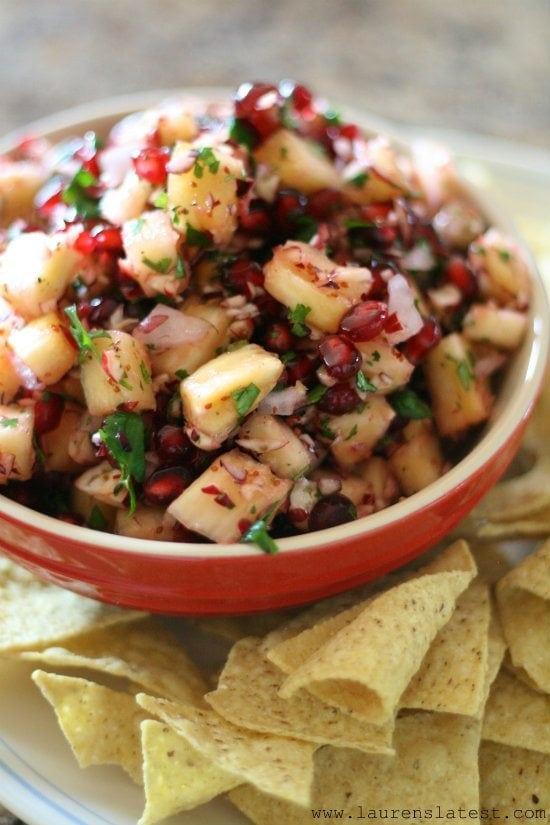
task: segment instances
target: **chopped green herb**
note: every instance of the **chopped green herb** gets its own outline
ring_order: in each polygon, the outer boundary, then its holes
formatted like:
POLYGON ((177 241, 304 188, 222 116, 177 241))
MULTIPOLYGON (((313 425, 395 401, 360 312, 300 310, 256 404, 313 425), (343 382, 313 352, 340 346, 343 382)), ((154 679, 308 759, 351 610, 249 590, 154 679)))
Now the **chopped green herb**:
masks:
POLYGON ((155 207, 162 209, 166 209, 168 205, 168 195, 166 191, 162 191, 154 198, 152 202, 155 207))
POLYGON ((471 364, 468 360, 464 359, 457 363, 456 369, 459 380, 464 390, 468 391, 473 383, 475 376, 471 364))
POLYGON ((149 370, 144 361, 141 361, 139 366, 141 375, 143 380, 145 384, 150 384, 152 380, 151 374, 149 370))
POLYGON ((498 252, 499 257, 502 261, 506 263, 510 261, 512 257, 511 253, 507 250, 503 249, 499 249, 498 252))
POLYGON ((183 369, 179 369, 174 372, 176 376, 179 380, 183 380, 188 377, 189 374, 187 370, 183 369))
POLYGON ((226 351, 231 352, 242 348, 249 343, 246 339, 240 339, 233 342, 227 346, 226 351))
POLYGON ((199 152, 196 158, 194 166, 194 176, 199 179, 203 177, 206 167, 212 175, 217 173, 220 165, 220 162, 210 147, 203 147, 199 152))
POLYGON ((118 465, 121 472, 121 479, 120 486, 125 488, 128 492, 130 501, 130 515, 135 512, 137 501, 134 485, 134 481, 143 482, 145 475, 145 429, 143 419, 136 413, 116 412, 106 417, 99 432, 99 436, 118 465))
POLYGON ((336 126, 342 124, 341 116, 336 110, 329 108, 323 114, 324 118, 330 123, 328 124, 336 126))
POLYGON ((361 172, 356 175, 347 181, 347 183, 357 188, 362 188, 367 181, 369 176, 366 172, 361 172))
POLYGON ((413 419, 418 420, 432 417, 432 413, 430 407, 412 390, 401 390, 392 394, 389 399, 392 406, 397 413, 403 418, 413 419))
POLYGON ((311 312, 311 308, 302 304, 298 304, 292 309, 288 309, 287 316, 292 325, 291 330, 296 337, 305 337, 309 335, 309 330, 305 323, 306 316, 311 312))
POLYGON ((260 395, 260 389, 256 384, 252 383, 247 386, 233 392, 231 395, 235 404, 236 411, 241 419, 250 411, 259 395, 260 395))
POLYGON ((359 229, 369 229, 375 227, 375 225, 373 222, 364 220, 359 218, 349 218, 344 220, 344 225, 348 230, 359 229))
POLYGON ((119 380, 118 382, 120 386, 121 386, 125 389, 130 391, 134 388, 132 386, 127 379, 127 374, 125 373, 119 380))
POLYGON ((186 242, 192 246, 203 247, 209 246, 211 242, 209 233, 200 231, 196 229, 187 221, 186 228, 186 242))
POLYGON ((70 321, 70 332, 79 349, 79 360, 81 364, 89 353, 99 359, 100 354, 93 340, 100 338, 108 338, 110 337, 105 330, 86 330, 78 316, 76 305, 73 304, 64 310, 70 321))
POLYGON ((362 371, 359 371, 356 375, 356 383, 357 389, 361 392, 376 392, 377 390, 376 386, 368 379, 362 371))
POLYGON ((142 261, 147 267, 160 274, 166 274, 170 269, 173 263, 173 259, 170 257, 165 257, 155 261, 152 260, 146 256, 142 256, 142 261))
POLYGON ((285 353, 281 355, 280 354, 280 359, 283 364, 286 365, 291 362, 295 360, 296 360, 297 356, 295 351, 294 350, 290 350, 285 353))
POLYGON ((253 149, 256 142, 255 136, 243 120, 237 119, 232 121, 229 132, 229 137, 233 142, 245 146, 250 151, 253 149))
POLYGON ((62 193, 62 201, 68 205, 73 206, 80 217, 87 218, 99 217, 99 202, 97 198, 93 198, 86 190, 92 186, 96 186, 98 182, 95 176, 90 172, 84 169, 79 169, 62 193))
POLYGON ((357 424, 355 424, 350 431, 344 440, 347 441, 357 434, 358 430, 358 428, 357 424))
POLYGON ((265 518, 255 521, 242 537, 244 542, 257 544, 266 554, 274 554, 278 552, 278 547, 276 543, 270 535, 268 531, 266 520, 265 518))
POLYGON ((330 428, 329 423, 329 418, 323 418, 320 423, 321 424, 320 429, 321 435, 328 439, 333 440, 336 438, 336 433, 330 428))
POLYGON ((321 384, 319 384, 309 391, 306 397, 307 404, 315 404, 325 395, 327 391, 327 387, 321 384))
POLYGON ((0 426, 4 428, 13 428, 17 427, 18 423, 18 418, 1 417, 0 420, 0 426))
POLYGON ((94 505, 91 511, 90 515, 88 519, 88 526, 93 529, 103 531, 107 529, 108 525, 107 521, 103 513, 100 508, 96 505, 94 505))
POLYGON ((185 278, 187 274, 187 270, 185 262, 182 257, 178 255, 176 265, 175 274, 177 279, 181 279, 185 278))
POLYGON ((314 237, 318 230, 318 224, 313 218, 307 215, 297 215, 293 222, 296 229, 293 233, 295 239, 307 243, 314 237))

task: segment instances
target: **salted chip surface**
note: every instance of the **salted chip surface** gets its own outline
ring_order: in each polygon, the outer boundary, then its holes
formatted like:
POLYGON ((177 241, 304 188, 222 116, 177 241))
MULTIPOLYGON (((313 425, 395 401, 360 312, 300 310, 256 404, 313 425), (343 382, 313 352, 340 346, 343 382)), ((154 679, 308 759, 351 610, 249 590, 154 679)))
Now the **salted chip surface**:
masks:
POLYGON ((508 645, 512 662, 515 667, 523 670, 530 681, 540 690, 550 694, 550 542, 547 542, 499 581, 496 588, 497 601, 504 634, 508 645))
POLYGON ((145 808, 138 825, 153 825, 182 811, 191 810, 236 787, 238 782, 233 775, 229 774, 217 767, 168 726, 155 720, 147 720, 141 723, 141 738, 143 761, 143 774, 145 797, 145 808))
POLYGON ((234 776, 237 781, 250 784, 265 793, 305 806, 309 805, 313 775, 313 755, 316 745, 306 742, 254 732, 235 726, 210 709, 202 709, 140 694, 137 698, 139 705, 149 713, 154 715, 188 741, 191 746, 218 768, 234 776))
POLYGON ((482 699, 476 718, 482 718, 492 685, 498 674, 502 665, 505 656, 506 646, 500 622, 493 606, 492 605, 491 617, 488 636, 488 649, 487 666, 484 683, 482 699))
POLYGON ((393 720, 383 726, 375 726, 353 717, 325 704, 307 691, 301 690, 288 699, 282 699, 278 693, 285 675, 262 654, 260 639, 250 638, 239 641, 232 649, 227 662, 220 676, 217 689, 206 695, 206 701, 224 718, 236 725, 256 731, 342 747, 354 748, 371 753, 393 753, 392 742, 393 720))
POLYGON ((478 771, 479 722, 463 716, 417 712, 397 719, 395 733, 396 757, 367 755, 354 750, 323 748, 316 753, 314 782, 311 807, 305 811, 294 805, 272 799, 249 786, 242 786, 230 792, 229 799, 257 825, 312 825, 312 811, 319 811, 321 819, 323 809, 342 811, 341 820, 357 819, 360 805, 364 819, 380 817, 379 811, 396 811, 394 822, 411 822, 411 809, 422 814, 413 820, 422 823, 435 820, 438 806, 444 811, 479 808, 478 771), (407 810, 410 816, 398 815, 407 810), (369 811, 377 812, 369 818, 369 811))
POLYGON ((474 715, 479 712, 484 697, 486 676, 488 665, 489 631, 491 612, 489 587, 476 579, 457 600, 455 611, 436 636, 428 650, 417 673, 413 677, 399 702, 402 707, 414 708, 459 714, 474 715))
POLYGON ((43 582, 24 569, 1 557, 0 562, 0 654, 29 649, 35 649, 59 643, 96 629, 111 627, 119 623, 128 623, 146 615, 136 611, 124 610, 83 597, 62 588, 43 582))
POLYGON ((372 599, 351 623, 342 628, 289 675, 283 684, 280 693, 286 699, 299 689, 306 688, 324 701, 347 712, 355 711, 366 720, 375 724, 383 724, 393 717, 399 698, 420 666, 425 655, 438 632, 449 619, 454 611, 457 598, 466 588, 474 576, 474 572, 452 571, 419 576, 381 594, 372 599))
POLYGON ((479 758, 481 807, 491 813, 484 820, 488 822, 515 821, 546 821, 550 807, 550 756, 538 752, 520 748, 512 748, 492 742, 481 742, 479 758))
POLYGON ((64 647, 50 647, 38 652, 34 651, 20 654, 21 658, 52 667, 71 668, 85 668, 101 673, 128 679, 138 686, 156 695, 193 704, 203 704, 203 696, 208 688, 205 681, 175 636, 153 618, 142 621, 99 630, 68 642, 64 647))
POLYGON ((215 617, 201 617, 190 620, 192 624, 203 632, 231 642, 235 642, 243 638, 251 636, 264 636, 289 620, 295 611, 284 610, 241 616, 215 617))
POLYGON ((113 764, 121 766, 137 785, 142 783, 142 767, 140 737, 140 724, 147 716, 137 705, 132 695, 116 691, 81 678, 61 676, 38 670, 33 672, 32 678, 45 698, 53 707, 59 724, 81 768, 97 765, 113 764))
POLYGON ((492 686, 486 706, 482 729, 482 738, 513 747, 539 751, 550 755, 550 696, 534 691, 503 669, 492 686))

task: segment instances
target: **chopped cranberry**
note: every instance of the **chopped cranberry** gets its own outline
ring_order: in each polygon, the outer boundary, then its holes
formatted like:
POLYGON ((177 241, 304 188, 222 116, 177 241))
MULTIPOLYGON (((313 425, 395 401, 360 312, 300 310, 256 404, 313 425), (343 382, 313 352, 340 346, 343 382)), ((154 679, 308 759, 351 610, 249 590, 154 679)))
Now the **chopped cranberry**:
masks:
POLYGON ((191 481, 191 474, 187 468, 179 466, 174 466, 157 470, 153 472, 149 478, 145 481, 143 489, 146 500, 152 504, 161 505, 168 504, 176 498, 184 491, 191 481))
POLYGON ((244 230, 255 234, 268 232, 271 227, 271 217, 268 204, 260 198, 252 198, 250 199, 246 197, 238 201, 238 217, 240 227, 244 230))
POLYGON ((378 301, 369 300, 356 305, 343 317, 340 326, 340 331, 342 332, 353 341, 368 341, 378 336, 383 330, 388 318, 388 309, 386 304, 378 301))
POLYGON ((344 414, 351 411, 359 404, 361 399, 355 390, 347 384, 341 383, 328 388, 326 392, 318 402, 318 408, 325 412, 336 415, 344 414))
POLYGON ((437 345, 442 336, 441 329, 436 319, 431 317, 426 319, 422 328, 418 333, 406 341, 402 350, 403 354, 411 363, 416 364, 422 360, 430 349, 437 345))
POLYGON ((239 87, 235 96, 235 116, 239 119, 244 121, 255 129, 261 138, 267 138, 281 127, 281 114, 282 98, 277 87, 271 84, 261 83, 244 83, 239 87))
POLYGON ((475 276, 471 269, 463 259, 458 256, 452 256, 447 263, 445 270, 445 275, 446 279, 456 286, 465 297, 470 298, 474 296, 477 291, 477 284, 475 276))
POLYGON ((157 435, 158 450, 161 457, 164 461, 177 461, 182 459, 189 451, 191 444, 184 431, 179 427, 171 425, 165 425, 160 430, 157 435))
POLYGON ((305 212, 308 202, 306 196, 294 189, 281 189, 278 193, 274 205, 274 211, 275 219, 280 230, 284 232, 293 232, 296 227, 296 222, 305 212))
POLYGON ((64 399, 59 395, 49 392, 43 395, 36 403, 34 411, 34 427, 37 434, 41 435, 56 429, 60 422, 64 407, 64 399))
POLYGON ((350 378, 358 372, 362 363, 362 356, 352 343, 338 335, 329 335, 323 340, 319 346, 319 351, 329 375, 339 380, 345 380, 350 378))
POLYGON ((264 277, 262 269, 256 262, 241 259, 232 264, 225 273, 230 286, 240 293, 252 296, 254 292, 253 286, 263 286, 264 281, 264 277))
POLYGON ((334 493, 319 500, 314 506, 309 516, 309 529, 313 531, 327 529, 348 522, 356 517, 355 508, 350 499, 339 493, 334 493))
POLYGON ((328 188, 324 188, 314 193, 309 196, 309 201, 307 205, 307 212, 318 220, 322 220, 332 216, 341 206, 343 199, 341 193, 336 190, 328 188))
POLYGON ((167 177, 167 172, 166 168, 169 158, 169 151, 164 148, 148 147, 141 150, 137 156, 133 159, 133 164, 137 175, 142 179, 147 181, 155 186, 163 185, 167 177))
POLYGON ((292 349, 295 340, 287 324, 283 323, 274 323, 267 328, 264 337, 264 341, 267 348, 276 352, 283 353, 287 352, 292 349))
POLYGON ((294 384, 298 381, 303 381, 308 379, 315 369, 315 361, 306 355, 303 355, 295 361, 289 363, 286 369, 288 384, 294 384))

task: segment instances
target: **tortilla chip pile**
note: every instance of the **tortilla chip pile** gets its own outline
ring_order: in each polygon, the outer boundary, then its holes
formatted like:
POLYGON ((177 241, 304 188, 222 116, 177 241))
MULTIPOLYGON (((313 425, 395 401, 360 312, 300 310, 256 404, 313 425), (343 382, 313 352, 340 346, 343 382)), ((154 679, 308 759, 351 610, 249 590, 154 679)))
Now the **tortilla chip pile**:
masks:
POLYGON ((397 821, 408 819, 413 808, 419 821, 462 809, 472 812, 469 819, 521 818, 512 812, 550 810, 550 541, 499 579, 489 556, 478 550, 479 567, 466 542, 460 539, 417 570, 403 571, 349 593, 333 597, 297 613, 201 622, 202 629, 233 642, 221 674, 202 676, 174 634, 159 619, 103 606, 39 582, 7 561, 0 561, 0 654, 36 663, 33 680, 54 711, 60 726, 80 766, 116 764, 145 789, 145 808, 139 825, 152 825, 178 812, 190 810, 223 793, 257 825, 306 825, 325 810, 339 812, 334 818, 367 817, 369 811, 392 810, 397 821))

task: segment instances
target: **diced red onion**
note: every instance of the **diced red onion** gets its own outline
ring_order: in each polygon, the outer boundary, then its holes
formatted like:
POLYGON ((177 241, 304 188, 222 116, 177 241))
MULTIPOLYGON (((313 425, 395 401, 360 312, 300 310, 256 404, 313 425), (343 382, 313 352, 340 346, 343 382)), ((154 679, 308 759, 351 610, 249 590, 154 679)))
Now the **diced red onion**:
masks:
POLYGON ((167 306, 159 304, 149 314, 133 331, 133 336, 147 345, 154 346, 155 350, 166 350, 187 343, 196 343, 204 339, 211 329, 211 324, 203 319, 191 316, 167 306))
POLYGON ((246 480, 247 474, 246 470, 229 455, 225 455, 220 458, 220 463, 224 468, 232 477, 237 483, 241 484, 246 480))
POLYGON ((388 313, 390 317, 394 312, 401 326, 400 330, 387 334, 387 340, 392 346, 407 340, 421 330, 423 324, 423 320, 415 305, 415 296, 411 287, 403 275, 397 273, 388 281, 388 313))
POLYGON ((307 393, 307 389, 301 382, 297 382, 296 384, 283 390, 271 392, 263 400, 259 405, 258 410, 263 413, 287 416, 291 415, 305 403, 307 393))
POLYGON ((404 255, 401 261, 402 266, 408 270, 425 272, 432 269, 435 265, 435 260, 431 249, 427 243, 418 243, 404 255))

